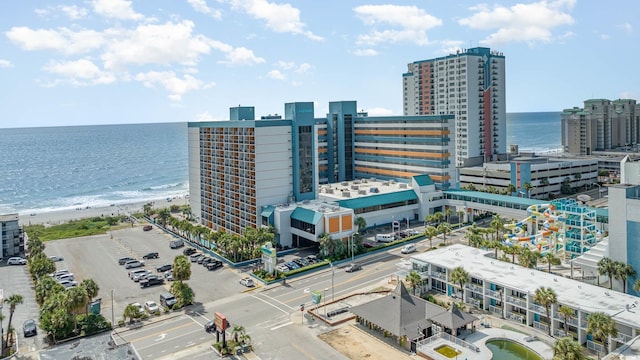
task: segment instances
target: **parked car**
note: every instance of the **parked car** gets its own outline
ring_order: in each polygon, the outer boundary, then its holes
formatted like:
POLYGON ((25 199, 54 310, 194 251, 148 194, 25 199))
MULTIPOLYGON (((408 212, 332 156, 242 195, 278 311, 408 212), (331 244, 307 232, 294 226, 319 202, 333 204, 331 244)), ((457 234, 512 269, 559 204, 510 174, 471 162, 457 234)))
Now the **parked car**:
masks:
POLYGON ((406 231, 410 236, 414 236, 422 234, 420 231, 414 229, 410 229, 406 231))
POLYGON ((63 275, 71 273, 66 269, 60 269, 62 270, 58 270, 51 274, 49 275, 55 278, 56 277, 63 275))
POLYGON ((200 253, 196 253, 192 255, 189 258, 191 262, 197 262, 197 261, 200 257, 204 256, 204 255, 200 253))
POLYGON ((130 279, 133 279, 135 275, 148 271, 145 269, 136 269, 129 271, 129 273, 128 274, 130 279))
POLYGON ((78 284, 76 281, 66 280, 62 281, 61 281, 58 283, 67 289, 77 286, 78 284))
POLYGON ((49 256, 49 260, 50 259, 55 262, 59 262, 64 260, 63 257, 55 256, 49 256))
POLYGON ((172 264, 164 264, 166 265, 162 265, 156 268, 156 271, 160 273, 163 273, 172 269, 172 264))
POLYGON ((300 266, 294 262, 292 261, 290 262, 285 263, 285 267, 286 265, 290 270, 294 270, 300 268, 300 266))
POLYGON ((414 252, 417 250, 415 244, 406 244, 408 245, 404 245, 401 251, 401 253, 406 254, 414 252))
POLYGON ((143 231, 149 231, 153 229, 152 225, 147 225, 143 226, 143 231))
POLYGON ((204 326, 205 331, 208 332, 212 332, 216 331, 216 327, 215 322, 214 320, 209 320, 204 326))
POLYGON ((142 305, 141 304, 136 302, 137 303, 131 303, 128 305, 133 305, 138 311, 139 314, 143 314, 144 313, 144 309, 142 305))
POLYGON ((165 292, 165 293, 160 294, 159 299, 160 299, 160 303, 161 305, 170 309, 175 305, 177 301, 174 296, 170 293, 169 292, 165 292))
POLYGON ((160 312, 160 308, 159 307, 156 303, 155 301, 147 301, 144 303, 144 307, 147 312, 151 314, 155 314, 160 312))
POLYGON ((208 258, 210 257, 204 255, 200 257, 195 261, 199 264, 201 264, 208 258))
POLYGON ((173 281, 172 270, 169 270, 164 273, 164 278, 168 281, 173 281))
POLYGON ((151 275, 151 272, 148 270, 144 270, 133 275, 132 279, 134 282, 138 282, 150 275, 151 275))
POLYGON ((125 268, 127 269, 130 269, 142 267, 144 266, 144 262, 137 260, 131 260, 133 261, 129 261, 125 264, 125 268))
POLYGON ((26 265, 27 261, 26 259, 19 257, 12 257, 7 260, 7 264, 10 265, 26 265))
POLYGON ((359 270, 362 268, 360 264, 356 263, 350 263, 345 269, 346 272, 351 272, 359 270))
POLYGON ((198 251, 194 248, 191 248, 191 247, 183 250, 183 255, 188 256, 189 256, 197 252, 198 251))
POLYGON ((281 272, 287 272, 291 270, 288 267, 283 264, 276 266, 276 270, 280 271, 281 272))
POLYGON ((184 241, 182 240, 172 240, 170 243, 170 248, 172 249, 176 249, 181 247, 184 246, 184 241))
POLYGON ((143 259, 157 259, 159 256, 158 252, 151 252, 143 256, 143 259))
POLYGON ((32 319, 28 319, 23 323, 23 327, 24 337, 29 337, 38 335, 37 334, 37 327, 35 321, 32 319))
POLYGON ((314 255, 308 255, 307 257, 306 255, 307 262, 308 260, 310 264, 313 264, 319 262, 319 259, 314 255))
POLYGON ((164 284, 164 279, 158 277, 154 275, 151 275, 146 278, 140 281, 140 288, 144 288, 156 285, 160 285, 164 284))
POLYGON ((129 257, 123 257, 118 260, 119 265, 124 265, 129 261, 136 260, 136 259, 129 257))
POLYGON ((223 267, 223 265, 222 261, 214 259, 214 260, 206 264, 206 268, 210 271, 219 268, 223 267))
POLYGON ((213 258, 209 256, 208 256, 204 259, 203 260, 201 264, 206 267, 207 264, 212 262, 216 260, 216 259, 213 258))
POLYGON ((253 280, 250 278, 247 277, 240 280, 240 284, 245 286, 248 287, 253 287, 255 286, 253 280))
POLYGON ((309 263, 306 259, 302 258, 297 258, 292 261, 294 262, 301 267, 304 267, 309 265, 309 263))
POLYGON ((74 274, 70 273, 67 273, 55 277, 55 278, 58 282, 65 281, 75 281, 74 274))

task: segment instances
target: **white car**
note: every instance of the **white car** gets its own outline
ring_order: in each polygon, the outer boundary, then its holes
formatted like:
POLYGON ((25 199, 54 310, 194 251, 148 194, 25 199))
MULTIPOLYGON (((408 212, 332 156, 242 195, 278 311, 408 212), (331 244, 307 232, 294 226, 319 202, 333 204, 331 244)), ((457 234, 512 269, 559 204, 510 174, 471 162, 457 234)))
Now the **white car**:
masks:
POLYGON ((139 314, 143 314, 144 313, 144 309, 142 305, 141 304, 136 302, 137 303, 133 303, 129 304, 132 305, 138 309, 139 314))
POLYGON ((70 272, 66 269, 60 269, 62 270, 58 270, 51 274, 49 275, 55 278, 63 275, 70 274, 70 272))
POLYGON ((247 287, 253 287, 254 285, 254 283, 252 279, 247 277, 240 280, 240 284, 241 284, 247 287))
POLYGON ((19 257, 12 257, 8 259, 7 260, 7 264, 10 265, 26 265, 27 261, 26 259, 19 257))
POLYGON ((404 245, 401 251, 401 253, 406 254, 414 252, 417 250, 415 244, 406 244, 408 245, 404 245))
POLYGON ((74 274, 70 273, 66 273, 68 274, 63 274, 55 277, 55 278, 58 282, 67 281, 75 281, 74 274))
POLYGON ((291 270, 286 266, 282 264, 276 267, 276 271, 277 270, 281 272, 287 272, 291 270))
POLYGON ((78 285, 79 284, 75 281, 65 280, 64 281, 60 281, 59 284, 63 286, 67 289, 69 289, 78 285))
POLYGON ((133 275, 132 279, 136 282, 140 282, 138 281, 145 279, 149 274, 150 276, 151 272, 152 271, 146 270, 139 272, 134 275, 133 275))
POLYGON ((144 303, 144 307, 148 313, 153 314, 159 313, 160 311, 160 309, 158 305, 153 301, 147 301, 144 303))
POLYGON ((49 256, 49 260, 50 259, 55 262, 63 261, 64 260, 63 257, 57 256, 49 256))

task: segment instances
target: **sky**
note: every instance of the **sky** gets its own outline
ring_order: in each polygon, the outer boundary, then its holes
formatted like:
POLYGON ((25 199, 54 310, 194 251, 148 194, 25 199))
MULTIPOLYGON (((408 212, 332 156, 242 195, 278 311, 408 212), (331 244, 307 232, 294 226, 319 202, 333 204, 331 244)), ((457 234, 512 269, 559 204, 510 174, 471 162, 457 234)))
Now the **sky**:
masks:
POLYGON ((256 116, 283 113, 285 102, 314 101, 316 118, 326 115, 329 101, 357 100, 358 108, 377 116, 402 114, 402 77, 408 63, 452 54, 458 49, 481 46, 502 52, 506 59, 506 112, 556 111, 581 105, 589 98, 629 98, 640 100, 640 78, 637 65, 640 52, 640 2, 636 0, 605 2, 592 0, 482 1, 431 0, 395 2, 331 0, 126 0, 42 1, 2 0, 0 4, 0 128, 224 120, 229 118, 230 106, 255 106, 256 116))

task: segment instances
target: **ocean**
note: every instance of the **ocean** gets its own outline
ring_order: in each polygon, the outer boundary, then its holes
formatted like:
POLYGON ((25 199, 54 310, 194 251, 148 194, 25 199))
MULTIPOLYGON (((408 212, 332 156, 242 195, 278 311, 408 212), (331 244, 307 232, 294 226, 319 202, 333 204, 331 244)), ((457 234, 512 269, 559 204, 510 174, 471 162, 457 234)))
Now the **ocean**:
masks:
MULTIPOLYGON (((130 204, 184 196, 188 193, 188 147, 186 123, 163 123, 157 124, 106 125, 59 127, 0 129, 0 156, 2 163, 0 174, 0 214, 15 213, 22 215, 80 208, 130 204)), ((518 144, 521 151, 534 150, 538 152, 553 151, 561 148, 560 131, 560 113, 555 112, 539 113, 507 113, 507 145, 518 144)))

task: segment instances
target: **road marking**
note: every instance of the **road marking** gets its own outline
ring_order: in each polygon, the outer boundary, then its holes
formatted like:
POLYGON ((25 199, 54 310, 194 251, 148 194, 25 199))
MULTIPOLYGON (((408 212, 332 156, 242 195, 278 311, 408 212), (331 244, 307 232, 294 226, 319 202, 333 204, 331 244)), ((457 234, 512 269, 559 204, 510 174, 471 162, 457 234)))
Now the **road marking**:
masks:
POLYGON ((294 323, 290 321, 288 322, 271 328, 270 330, 273 331, 286 326, 293 324, 294 323))
POLYGON ((306 288, 302 291, 306 294, 308 294, 310 291, 310 289, 308 288, 306 288))
POLYGON ((288 315, 289 314, 287 311, 283 310, 277 306, 263 299, 262 299, 256 295, 250 295, 253 297, 258 300, 263 302, 268 305, 273 307, 288 315))
MULTIPOLYGON (((163 332, 155 332, 157 333, 150 334, 142 337, 129 340, 131 342, 136 342, 147 339, 157 336, 161 335, 163 332)), ((164 331, 173 331, 175 330, 194 325, 191 323, 187 323, 179 326, 176 326, 164 331)))
POLYGON ((167 335, 167 333, 163 333, 161 334, 154 340, 155 342, 162 341, 167 335))
POLYGON ((296 308, 292 307, 281 301, 275 298, 270 296, 263 293, 259 295, 261 295, 274 301, 275 301, 280 304, 284 306, 285 306, 291 310, 296 310, 296 308))

